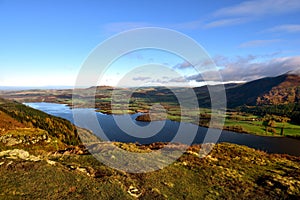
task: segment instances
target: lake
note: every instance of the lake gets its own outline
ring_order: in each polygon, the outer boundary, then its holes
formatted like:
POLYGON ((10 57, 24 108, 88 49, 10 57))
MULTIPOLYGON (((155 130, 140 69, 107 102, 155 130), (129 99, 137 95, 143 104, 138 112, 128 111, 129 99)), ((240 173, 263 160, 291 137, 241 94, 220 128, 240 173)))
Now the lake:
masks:
MULTIPOLYGON (((175 141, 188 144, 192 143, 195 144, 202 144, 206 134, 209 129, 204 127, 200 127, 189 123, 182 123, 168 120, 151 122, 142 122, 134 120, 139 115, 139 113, 131 115, 109 115, 97 112, 93 109, 83 108, 78 108, 73 111, 84 113, 94 113, 99 123, 90 123, 89 115, 79 122, 76 121, 75 125, 91 130, 102 139, 105 132, 106 140, 124 142, 137 142, 141 144, 147 144, 155 142, 168 142, 175 138, 175 141), (179 129, 185 132, 182 134, 176 134, 179 129), (188 134, 194 132, 195 132, 195 138, 188 134), (99 130, 99 124, 103 132, 102 134, 99 130), (118 125, 115 120, 116 118, 118 122, 118 125), (130 118, 130 122, 128 122, 128 118, 130 118)), ((242 145, 272 153, 284 153, 292 155, 300 156, 300 140, 282 137, 270 137, 253 135, 251 134, 237 133, 229 131, 222 131, 218 143, 223 142, 227 142, 242 145)), ((64 118, 74 123, 73 113, 69 106, 63 104, 47 103, 24 103, 28 106, 58 117, 64 118)), ((206 138, 206 142, 215 141, 212 139, 206 138)), ((213 132, 218 130, 210 129, 213 132)))

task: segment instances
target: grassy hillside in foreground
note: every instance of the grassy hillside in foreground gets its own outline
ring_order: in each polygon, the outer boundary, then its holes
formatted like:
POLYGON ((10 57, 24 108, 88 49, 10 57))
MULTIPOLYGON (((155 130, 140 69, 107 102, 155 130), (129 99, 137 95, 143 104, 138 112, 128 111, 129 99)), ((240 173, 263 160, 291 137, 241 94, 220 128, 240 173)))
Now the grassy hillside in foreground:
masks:
MULTIPOLYGON (((207 157, 200 159, 198 153, 200 146, 193 146, 173 164, 161 170, 142 174, 132 174, 114 170, 100 163, 92 155, 80 155, 68 152, 52 153, 45 156, 40 156, 35 153, 29 154, 19 149, 14 149, 14 152, 0 151, 0 173, 1 177, 0 188, 0 198, 13 199, 136 199, 298 199, 300 195, 300 158, 283 155, 271 155, 242 146, 224 143, 216 145, 211 153, 207 157)), ((140 147, 134 144, 122 144, 122 148, 134 151, 140 147)), ((156 149, 156 144, 145 146, 144 149, 156 149)))

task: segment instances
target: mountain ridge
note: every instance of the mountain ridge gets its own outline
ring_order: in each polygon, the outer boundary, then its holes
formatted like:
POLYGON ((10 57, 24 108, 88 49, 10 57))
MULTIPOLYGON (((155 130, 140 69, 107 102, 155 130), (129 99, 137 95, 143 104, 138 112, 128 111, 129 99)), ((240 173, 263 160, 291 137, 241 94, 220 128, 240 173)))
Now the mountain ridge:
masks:
POLYGON ((268 77, 248 82, 234 88, 231 88, 226 91, 227 95, 228 107, 235 107, 245 105, 251 106, 260 105, 274 105, 292 103, 299 103, 299 98, 300 76, 293 74, 285 74, 274 77, 268 77))
MULTIPOLYGON (((228 108, 234 108, 245 105, 248 106, 276 105, 293 103, 299 103, 300 99, 300 75, 294 72, 290 72, 274 77, 267 77, 255 80, 245 83, 233 83, 221 85, 212 85, 192 88, 197 96, 200 107, 210 107, 210 96, 208 88, 211 90, 219 90, 225 87, 228 108)), ((35 90, 21 91, 2 91, 1 95, 6 98, 13 99, 22 102, 42 102, 40 101, 72 104, 72 96, 73 90, 67 89, 65 90, 40 90, 36 93, 35 90)), ((150 87, 146 88, 137 88, 132 95, 133 98, 147 98, 151 97, 154 101, 175 101, 173 90, 177 94, 186 92, 186 88, 178 87, 173 88, 161 87, 150 87)), ((105 104, 110 103, 106 100, 111 97, 112 91, 116 90, 124 94, 129 92, 128 88, 116 88, 108 86, 97 86, 79 90, 83 94, 87 94, 89 98, 93 97, 91 95, 96 95, 96 99, 103 100, 105 104), (96 88, 96 94, 90 91, 96 88)), ((77 98, 81 98, 79 93, 77 98)))

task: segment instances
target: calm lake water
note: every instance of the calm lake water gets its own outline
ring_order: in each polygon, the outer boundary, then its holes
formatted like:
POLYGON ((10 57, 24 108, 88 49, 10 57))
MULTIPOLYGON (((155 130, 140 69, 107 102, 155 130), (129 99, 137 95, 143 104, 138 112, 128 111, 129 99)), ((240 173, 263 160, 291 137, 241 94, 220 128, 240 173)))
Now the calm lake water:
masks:
MULTIPOLYGON (((174 137, 176 138, 172 141, 190 144, 190 142, 198 144, 202 144, 208 129, 208 128, 198 126, 188 123, 181 123, 168 120, 164 121, 156 121, 152 123, 135 121, 134 119, 141 114, 125 115, 108 115, 96 112, 92 109, 80 108, 82 109, 74 109, 74 111, 88 114, 80 122, 76 122, 75 124, 79 126, 93 131, 98 136, 103 139, 103 132, 109 141, 132 142, 138 142, 142 144, 157 142, 170 142, 174 137), (99 123, 90 123, 90 113, 95 113, 99 123), (99 124, 103 131, 104 132, 99 131, 99 124), (195 137, 189 134, 195 132, 195 137), (177 135, 178 130, 183 130, 178 134, 177 135), (118 122, 118 125, 115 120, 116 118, 118 122), (133 120, 127 121, 129 118, 133 120), (124 127, 122 131, 120 127, 124 127)), ((218 142, 226 142, 238 144, 265 151, 271 153, 283 153, 300 156, 300 140, 290 138, 278 137, 270 137, 258 136, 249 134, 237 133, 229 131, 222 131, 218 142)), ((26 105, 45 112, 52 115, 64 118, 74 123, 73 113, 71 109, 67 106, 62 104, 46 103, 24 103, 26 105)), ((206 138, 206 142, 215 141, 212 139, 206 138)), ((218 130, 209 129, 213 132, 218 130)))

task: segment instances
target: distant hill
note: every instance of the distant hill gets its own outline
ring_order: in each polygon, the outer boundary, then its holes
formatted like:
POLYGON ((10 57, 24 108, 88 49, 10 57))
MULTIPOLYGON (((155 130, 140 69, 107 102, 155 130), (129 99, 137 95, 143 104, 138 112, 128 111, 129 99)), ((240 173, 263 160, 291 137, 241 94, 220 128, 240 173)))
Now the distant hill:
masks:
MULTIPOLYGON (((231 108, 235 108, 241 106, 256 106, 273 105, 292 104, 300 102, 300 76, 295 74, 287 74, 289 73, 274 77, 268 77, 252 81, 242 84, 226 84, 224 85, 226 92, 227 103, 227 107, 231 108)), ((210 107, 210 98, 207 85, 200 87, 194 88, 195 93, 197 94, 200 107, 210 107)), ((211 89, 217 88, 219 86, 210 86, 211 89)))
MULTIPOLYGON (((195 93, 196 93, 198 100, 199 106, 202 107, 210 107, 211 105, 211 100, 208 88, 208 86, 210 90, 215 92, 219 92, 216 90, 219 90, 223 88, 223 87, 220 87, 220 85, 209 85, 211 86, 204 85, 206 86, 197 87, 193 88, 195 93)), ((227 91, 230 89, 236 88, 237 87, 241 85, 242 84, 236 83, 232 83, 228 84, 224 84, 224 89, 227 91)))
MULTIPOLYGON (((282 105, 299 103, 300 95, 300 76, 296 74, 287 73, 276 77, 268 77, 241 84, 233 83, 223 85, 226 89, 227 105, 228 108, 234 108, 242 106, 253 106, 276 105, 282 105)), ((50 102, 72 104, 72 96, 73 90, 69 89, 63 90, 34 90, 12 91, 2 91, 1 95, 6 98, 15 100, 21 102, 50 102)), ((177 99, 175 94, 183 94, 184 98, 189 99, 192 97, 187 94, 187 88, 181 87, 174 87, 170 88, 162 87, 146 87, 136 89, 132 95, 133 99, 143 99, 135 103, 139 105, 143 102, 156 102, 172 104, 177 103, 177 99)), ((85 99, 87 101, 95 96, 97 100, 96 103, 96 108, 104 109, 110 106, 112 91, 122 99, 126 99, 130 91, 126 88, 115 88, 108 86, 98 86, 84 89, 79 89, 78 97, 80 100, 85 99), (96 88, 96 94, 94 92, 96 88)), ((210 107, 211 102, 208 87, 208 86, 199 87, 193 88, 197 96, 200 107, 210 107)), ((209 88, 213 90, 220 89, 218 85, 213 86, 209 86, 209 88)))
POLYGON ((264 104, 271 105, 281 104, 294 103, 299 103, 300 101, 300 76, 296 75, 286 75, 284 76, 285 78, 283 82, 282 82, 278 85, 272 88, 269 92, 264 94, 262 97, 258 97, 256 104, 261 105, 266 105, 264 104))
POLYGON ((300 76, 292 74, 285 74, 275 77, 269 77, 256 80, 246 83, 236 87, 227 89, 226 91, 227 97, 228 107, 235 107, 245 105, 253 106, 258 105, 275 105, 293 103, 299 103, 300 97, 300 76))

